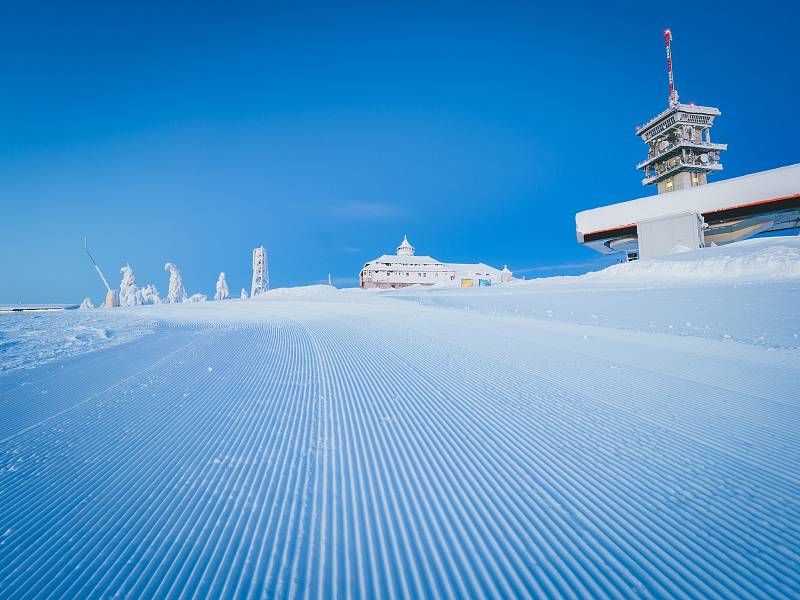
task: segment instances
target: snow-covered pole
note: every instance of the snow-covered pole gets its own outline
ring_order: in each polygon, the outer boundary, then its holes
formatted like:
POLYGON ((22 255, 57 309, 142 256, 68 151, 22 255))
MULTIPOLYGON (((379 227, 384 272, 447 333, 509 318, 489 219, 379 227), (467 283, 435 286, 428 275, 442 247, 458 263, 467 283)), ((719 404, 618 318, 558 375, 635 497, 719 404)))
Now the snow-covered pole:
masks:
POLYGON ((666 48, 667 63, 669 83, 670 88, 669 101, 671 106, 678 106, 678 94, 675 88, 671 54, 671 45, 672 35, 670 29, 665 29, 664 33, 664 37, 666 48))
POLYGON ((89 257, 102 281, 106 288, 109 293, 112 291, 109 284, 95 260, 88 249, 87 237, 84 237, 84 247, 86 252, 89 257))

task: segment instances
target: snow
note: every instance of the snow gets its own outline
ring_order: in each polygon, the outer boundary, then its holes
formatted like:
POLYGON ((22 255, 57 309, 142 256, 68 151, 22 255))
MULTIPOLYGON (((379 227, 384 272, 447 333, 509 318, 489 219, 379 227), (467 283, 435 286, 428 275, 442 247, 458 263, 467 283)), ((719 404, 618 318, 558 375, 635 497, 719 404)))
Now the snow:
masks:
MULTIPOLYGON (((136 284, 134 272, 130 265, 125 265, 120 270, 123 275, 119 293, 121 306, 132 306, 154 304, 161 304, 161 299, 155 285, 149 284, 140 289, 136 284)), ((178 281, 181 273, 177 272, 178 281)), ((172 281, 172 271, 169 279, 172 281)))
POLYGON ((601 271, 581 276, 587 280, 677 281, 681 282, 702 281, 756 281, 772 279, 800 279, 800 236, 782 236, 778 237, 747 240, 728 246, 714 247, 691 251, 685 248, 668 256, 616 265, 601 271))
MULTIPOLYGON (((55 360, 84 354, 97 349, 115 346, 152 333, 156 327, 156 321, 142 312, 131 309, 64 310, 48 312, 26 312, 0 316, 0 373, 21 369, 28 370, 39 368, 55 360)), ((3 388, 0 382, 0 397, 3 388)), ((0 398, 0 407, 4 402, 0 398)))
POLYGON ((667 198, 663 195, 655 195, 605 206, 576 213, 576 230, 584 234, 612 229, 636 223, 643 220, 691 211, 703 213, 763 201, 794 196, 800 194, 800 163, 789 166, 720 181, 697 187, 670 192, 667 198))
POLYGON ((156 286, 152 284, 149 284, 139 290, 139 294, 140 304, 146 305, 155 304, 160 304, 162 301, 156 286))
POLYGON ((242 300, 246 300, 248 297, 247 292, 245 288, 242 288, 240 295, 240 299, 242 300))
POLYGON ((0 407, 0 590, 22 590, 31 597, 582 597, 793 597, 800 584, 800 405, 796 391, 800 375, 800 281, 791 264, 796 238, 751 241, 617 267, 595 274, 468 289, 419 288, 376 293, 319 286, 274 290, 246 302, 187 303, 0 317, 0 407), (111 338, 73 353, 62 341, 82 325, 99 340, 106 329, 111 338))
POLYGON ((95 308, 94 304, 92 303, 91 298, 87 297, 85 298, 84 298, 79 307, 81 309, 88 309, 95 308))
POLYGON ((216 291, 214 299, 217 301, 230 299, 230 294, 227 282, 226 283, 225 273, 221 272, 219 276, 218 280, 216 284, 216 291))
POLYGON ((123 276, 120 286, 119 295, 121 306, 135 306, 141 303, 141 297, 139 293, 139 289, 135 281, 133 270, 128 264, 119 269, 123 276))
POLYGON ((184 302, 187 298, 187 294, 184 288, 182 278, 179 270, 175 264, 168 262, 165 265, 165 271, 169 271, 169 285, 167 303, 179 303, 184 302))

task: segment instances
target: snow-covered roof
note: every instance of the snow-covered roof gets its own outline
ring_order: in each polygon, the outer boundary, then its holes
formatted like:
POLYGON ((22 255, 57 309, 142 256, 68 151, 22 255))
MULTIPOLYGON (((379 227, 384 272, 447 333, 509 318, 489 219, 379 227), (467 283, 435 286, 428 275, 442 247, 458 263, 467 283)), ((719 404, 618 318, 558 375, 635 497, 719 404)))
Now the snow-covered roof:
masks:
POLYGON ((717 116, 721 114, 718 108, 681 103, 676 106, 670 106, 668 107, 637 130, 637 135, 646 135, 651 127, 663 120, 664 118, 673 113, 679 112, 706 115, 717 116))
POLYGON ((704 213, 771 200, 790 197, 800 194, 800 163, 792 165, 725 180, 701 186, 646 197, 584 211, 577 213, 575 218, 577 231, 582 234, 604 231, 632 225, 645 219, 660 217, 683 212, 697 212, 704 213))
POLYGON ((466 263, 449 263, 447 266, 458 272, 468 272, 491 273, 499 274, 501 271, 484 263, 476 263, 472 264, 466 263))
POLYGON ((414 247, 410 245, 407 239, 407 235, 404 235, 403 240, 396 250, 397 251, 397 255, 401 255, 406 256, 414 254, 414 247))
POLYGON ((442 262, 429 256, 401 255, 403 256, 393 255, 383 255, 373 260, 368 262, 367 265, 387 264, 418 265, 442 265, 442 262))
POLYGON ((416 271, 454 271, 458 273, 490 273, 499 274, 501 271, 484 263, 443 263, 429 256, 404 256, 384 255, 376 259, 365 264, 364 269, 371 268, 376 269, 387 268, 387 264, 391 268, 397 270, 402 270, 402 268, 412 268, 416 271))

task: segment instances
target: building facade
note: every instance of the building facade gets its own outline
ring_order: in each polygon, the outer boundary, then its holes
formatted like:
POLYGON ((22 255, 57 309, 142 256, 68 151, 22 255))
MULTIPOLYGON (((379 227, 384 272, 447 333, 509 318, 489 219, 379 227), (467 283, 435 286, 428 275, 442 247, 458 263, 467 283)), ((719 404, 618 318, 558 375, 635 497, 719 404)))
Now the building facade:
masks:
POLYGON ((512 280, 513 274, 506 268, 500 270, 482 263, 468 264, 448 264, 428 256, 417 256, 414 249, 405 236, 402 242, 397 248, 395 255, 383 255, 365 264, 360 273, 360 287, 367 289, 394 289, 417 285, 427 285, 444 284, 452 286, 470 287, 487 286, 512 280))

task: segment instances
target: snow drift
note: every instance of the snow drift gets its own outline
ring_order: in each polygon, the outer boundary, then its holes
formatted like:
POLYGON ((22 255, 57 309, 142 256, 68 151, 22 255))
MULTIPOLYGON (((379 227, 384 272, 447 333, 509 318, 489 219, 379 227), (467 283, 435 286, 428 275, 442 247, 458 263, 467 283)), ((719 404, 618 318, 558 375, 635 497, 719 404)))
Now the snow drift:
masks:
POLYGON ((734 281, 787 280, 800 278, 800 237, 794 236, 777 237, 747 240, 724 246, 705 248, 688 252, 679 252, 669 256, 614 265, 603 270, 586 274, 580 277, 588 281, 612 281, 616 280, 633 281, 734 281))

